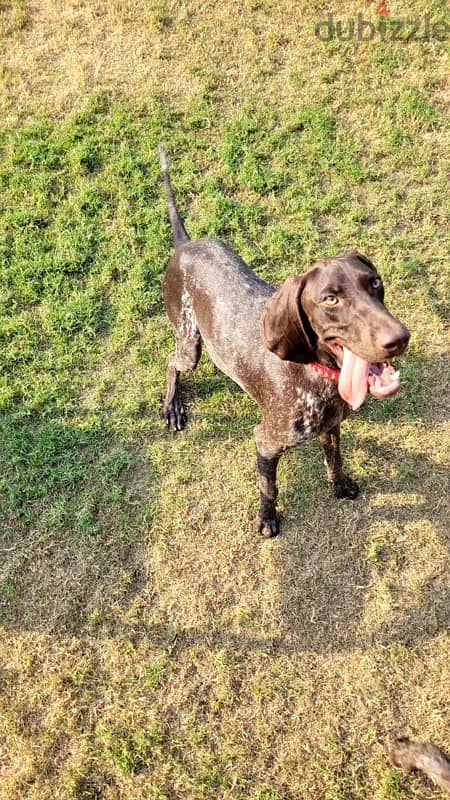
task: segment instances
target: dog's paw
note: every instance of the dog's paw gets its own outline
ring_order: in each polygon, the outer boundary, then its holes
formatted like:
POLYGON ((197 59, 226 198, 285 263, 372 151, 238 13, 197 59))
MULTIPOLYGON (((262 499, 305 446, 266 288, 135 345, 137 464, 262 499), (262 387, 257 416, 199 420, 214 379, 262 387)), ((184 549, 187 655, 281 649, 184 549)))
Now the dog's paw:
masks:
POLYGON ((266 538, 272 538, 278 535, 280 531, 280 520, 279 516, 275 512, 274 516, 268 517, 263 517, 259 514, 256 520, 256 527, 259 533, 260 533, 266 538))
POLYGON ((358 484, 349 477, 344 475, 340 481, 333 484, 334 493, 336 498, 340 499, 345 498, 354 499, 358 496, 359 492, 358 484))
POLYGON ((175 395, 172 401, 164 406, 163 413, 163 417, 169 429, 175 432, 179 431, 185 428, 187 423, 187 417, 181 398, 177 395, 175 395))

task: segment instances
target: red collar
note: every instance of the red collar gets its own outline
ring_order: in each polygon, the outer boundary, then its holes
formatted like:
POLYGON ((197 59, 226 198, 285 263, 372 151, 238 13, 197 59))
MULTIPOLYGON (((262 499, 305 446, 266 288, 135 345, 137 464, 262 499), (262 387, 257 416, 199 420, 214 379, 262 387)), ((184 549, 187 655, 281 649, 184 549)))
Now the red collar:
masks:
POLYGON ((331 368, 317 362, 311 362, 307 365, 314 368, 322 377, 327 379, 331 381, 339 382, 340 370, 331 368))

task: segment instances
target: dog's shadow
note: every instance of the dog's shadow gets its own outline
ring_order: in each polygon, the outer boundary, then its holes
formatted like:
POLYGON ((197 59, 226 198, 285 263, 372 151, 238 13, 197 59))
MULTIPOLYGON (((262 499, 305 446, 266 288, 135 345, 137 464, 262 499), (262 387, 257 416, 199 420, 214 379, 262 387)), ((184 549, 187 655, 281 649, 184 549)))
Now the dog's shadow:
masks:
MULTIPOLYGON (((287 644, 294 649, 322 652, 359 648, 374 644, 387 645, 391 643, 411 646, 450 627, 449 537, 445 506, 448 495, 448 474, 446 469, 424 455, 409 452, 406 448, 392 448, 377 443, 379 477, 362 485, 361 495, 354 503, 325 498, 323 491, 311 507, 296 514, 290 509, 284 526, 285 544, 280 562, 281 611, 287 644)), ((367 441, 356 442, 355 446, 367 447, 367 441)))
MULTIPOLYGON (((344 463, 360 459, 359 480, 361 493, 356 501, 337 501, 326 487, 322 451, 317 440, 310 447, 293 450, 280 461, 280 499, 283 510, 282 534, 274 552, 275 568, 278 572, 278 594, 279 635, 256 636, 223 632, 216 635, 222 643, 240 649, 274 647, 292 651, 330 652, 363 648, 374 644, 411 646, 450 627, 450 544, 445 506, 448 495, 448 473, 430 449, 428 454, 420 453, 416 441, 426 432, 426 425, 442 419, 442 408, 434 397, 426 401, 419 383, 424 370, 433 370, 433 364, 425 366, 415 357, 410 355, 406 374, 412 377, 399 397, 384 403, 371 402, 359 415, 372 429, 358 425, 356 434, 343 425, 344 449, 348 450, 344 463), (416 442, 411 446, 402 442, 402 427, 404 423, 416 442), (385 424, 393 426, 386 434, 385 424), (418 428, 411 433, 411 422, 418 428)), ((187 385, 193 408, 193 419, 202 417, 204 398, 208 399, 202 426, 192 435, 197 443, 232 438, 236 440, 249 439, 258 415, 257 407, 227 378, 213 369, 213 377, 195 376, 187 385), (211 410, 211 392, 220 396, 220 408, 211 410), (236 422, 236 403, 241 414, 236 422)), ((270 545, 260 541, 261 549, 270 545)))
MULTIPOLYGON (((257 502, 257 477, 252 429, 259 416, 255 403, 222 374, 205 375, 201 372, 187 381, 188 398, 191 402, 191 425, 173 440, 159 423, 155 455, 135 450, 130 442, 115 442, 107 462, 99 443, 98 462, 89 466, 99 477, 116 462, 115 449, 126 450, 126 463, 120 478, 125 499, 123 525, 136 524, 138 537, 128 546, 107 533, 117 526, 117 512, 99 497, 98 528, 86 530, 76 547, 58 525, 39 538, 11 544, 5 576, 13 575, 16 593, 4 597, 4 622, 9 629, 33 628, 95 635, 146 637, 162 643, 176 639, 179 648, 204 640, 242 652, 261 648, 316 652, 347 651, 377 643, 413 645, 450 627, 449 537, 445 505, 448 496, 447 473, 430 445, 425 455, 418 450, 419 428, 413 432, 399 404, 399 421, 377 438, 379 421, 369 422, 373 405, 361 414, 370 425, 343 425, 344 462, 360 483, 361 495, 354 501, 334 499, 327 486, 320 443, 293 450, 280 461, 280 505, 283 513, 282 536, 268 543, 253 531, 257 502), (165 620, 163 608, 154 618, 149 600, 156 586, 165 605, 172 585, 187 596, 178 613, 165 620), (240 614, 241 591, 251 607, 250 624, 232 622, 233 613, 240 614), (161 532, 152 522, 152 509, 163 494, 161 532), (198 600, 199 613, 194 626, 181 609, 198 600), (71 603, 61 603, 60 584, 74 587, 71 603), (186 459, 181 484, 175 478, 177 460, 186 459), (211 483, 211 499, 204 492, 205 481, 198 483, 198 469, 211 483), (415 443, 402 441, 403 420, 415 443), (234 484, 235 469, 245 472, 244 479, 234 484), (105 620, 96 621, 97 607, 105 610, 105 620), (72 552, 78 553, 74 570, 72 552), (134 617, 129 632, 128 614, 134 617)), ((85 472, 82 451, 74 449, 73 456, 81 460, 80 472, 85 472)))

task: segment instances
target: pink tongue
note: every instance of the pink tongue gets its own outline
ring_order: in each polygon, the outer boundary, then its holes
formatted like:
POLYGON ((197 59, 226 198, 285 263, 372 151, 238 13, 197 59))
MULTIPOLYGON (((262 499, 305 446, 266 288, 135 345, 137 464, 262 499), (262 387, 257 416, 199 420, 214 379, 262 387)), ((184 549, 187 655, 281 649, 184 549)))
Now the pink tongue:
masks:
POLYGON ((368 389, 369 362, 362 359, 351 352, 347 348, 343 347, 343 360, 341 368, 338 386, 341 397, 351 406, 353 410, 357 410, 364 402, 367 395, 368 389))

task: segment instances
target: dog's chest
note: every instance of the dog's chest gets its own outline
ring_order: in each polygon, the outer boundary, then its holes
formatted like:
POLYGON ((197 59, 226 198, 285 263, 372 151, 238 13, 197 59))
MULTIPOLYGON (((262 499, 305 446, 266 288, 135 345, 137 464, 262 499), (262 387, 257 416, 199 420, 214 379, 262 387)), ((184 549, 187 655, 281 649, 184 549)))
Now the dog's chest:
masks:
POLYGON ((338 394, 336 383, 329 381, 321 381, 316 391, 302 387, 296 387, 296 395, 294 403, 294 415, 293 424, 296 438, 299 443, 307 442, 332 428, 341 422, 346 415, 346 405, 338 394))

